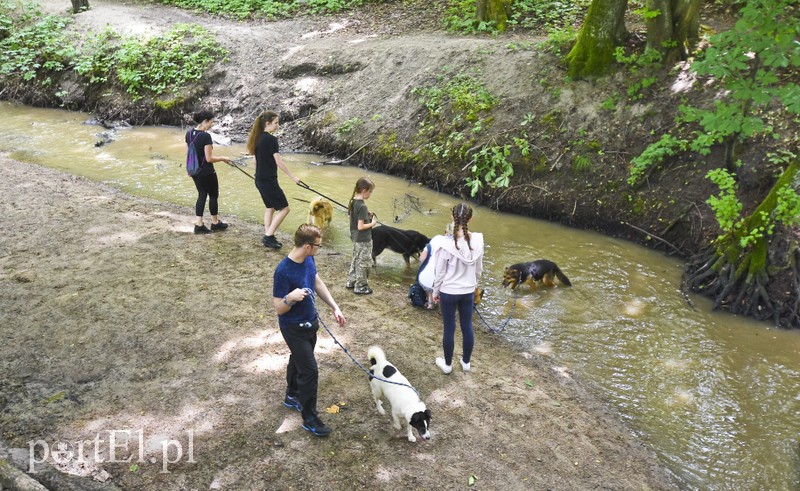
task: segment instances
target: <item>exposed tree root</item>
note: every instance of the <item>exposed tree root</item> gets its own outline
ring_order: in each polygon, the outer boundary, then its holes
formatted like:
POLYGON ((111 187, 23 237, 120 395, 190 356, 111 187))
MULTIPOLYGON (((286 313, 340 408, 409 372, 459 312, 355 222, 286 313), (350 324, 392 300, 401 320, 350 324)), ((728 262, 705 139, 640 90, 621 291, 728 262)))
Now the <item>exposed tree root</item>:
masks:
POLYGON ((800 328, 800 249, 791 231, 784 230, 784 235, 772 241, 770 258, 772 259, 766 268, 755 273, 748 273, 748 268, 740 267, 748 258, 743 258, 741 264, 734 264, 712 248, 692 258, 688 263, 684 276, 684 287, 693 292, 702 294, 714 299, 714 308, 740 315, 747 316, 760 320, 772 320, 776 326, 786 328, 800 328))

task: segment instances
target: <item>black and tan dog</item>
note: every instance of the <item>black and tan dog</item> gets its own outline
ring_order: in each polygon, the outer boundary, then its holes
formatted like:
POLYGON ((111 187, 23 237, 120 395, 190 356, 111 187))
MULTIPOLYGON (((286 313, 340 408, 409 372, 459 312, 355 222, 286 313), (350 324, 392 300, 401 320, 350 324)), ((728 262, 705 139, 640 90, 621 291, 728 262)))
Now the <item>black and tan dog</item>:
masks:
POLYGON ((567 286, 571 286, 571 283, 554 262, 547 260, 537 260, 532 262, 518 263, 507 267, 504 272, 503 288, 510 286, 515 290, 521 283, 527 283, 534 292, 537 288, 537 281, 541 281, 546 286, 555 286, 554 277, 558 278, 560 282, 567 286))
POLYGON ((410 267, 410 256, 418 256, 430 240, 427 236, 417 231, 411 230, 403 230, 384 225, 372 228, 372 235, 373 245, 372 252, 373 264, 376 264, 376 257, 379 255, 387 248, 402 255, 407 267, 410 267))

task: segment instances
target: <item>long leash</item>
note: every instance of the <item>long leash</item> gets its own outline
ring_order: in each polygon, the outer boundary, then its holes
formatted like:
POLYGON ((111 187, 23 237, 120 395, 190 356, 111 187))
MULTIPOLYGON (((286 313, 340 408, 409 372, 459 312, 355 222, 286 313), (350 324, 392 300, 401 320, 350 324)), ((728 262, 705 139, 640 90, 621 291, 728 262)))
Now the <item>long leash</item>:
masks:
POLYGON ((301 180, 301 181, 297 182, 297 185, 312 192, 317 194, 322 197, 325 198, 347 210, 348 207, 330 197, 325 195, 314 189, 309 186, 301 180))
MULTIPOLYGON (((296 184, 299 186, 323 197, 349 211, 348 207, 337 201, 323 194, 307 185, 306 183, 301 180, 296 184)), ((225 162, 230 166, 235 168, 255 181, 255 177, 242 169, 240 166, 232 162, 225 162)), ((393 238, 389 238, 401 249, 406 249, 403 245, 393 238)), ((386 225, 377 219, 377 215, 373 213, 376 222, 383 226, 386 225)), ((413 254, 409 254, 419 261, 419 253, 413 254)), ((296 198, 294 198, 300 201, 308 202, 309 201, 296 198)))
MULTIPOLYGON (((342 206, 346 211, 347 207, 327 196, 326 196, 311 188, 305 183, 302 181, 296 183, 301 187, 313 192, 341 206, 342 206)), ((240 166, 232 162, 225 162, 230 166, 235 168, 250 178, 255 181, 255 177, 241 168, 240 166)), ((294 199, 310 203, 310 201, 297 198, 294 199)))
POLYGON ((339 342, 339 341, 334 335, 322 319, 317 309, 315 300, 316 294, 312 289, 306 289, 307 293, 310 295, 312 303, 317 319, 334 341, 344 352, 351 359, 354 364, 367 374, 370 378, 374 378, 386 383, 408 387, 416 393, 419 398, 419 393, 414 387, 409 384, 387 380, 372 373, 359 362, 355 358, 345 346, 339 342))
POLYGON ((232 162, 225 162, 230 166, 235 168, 250 178, 255 181, 255 177, 242 169, 240 166, 232 162))
POLYGON ((491 333, 496 334, 500 332, 505 329, 513 316, 513 313, 517 303, 517 299, 519 298, 515 291, 514 297, 514 301, 512 305, 512 308, 507 319, 505 320, 499 328, 492 328, 490 324, 486 320, 478 309, 476 304, 474 308, 475 311, 491 333))

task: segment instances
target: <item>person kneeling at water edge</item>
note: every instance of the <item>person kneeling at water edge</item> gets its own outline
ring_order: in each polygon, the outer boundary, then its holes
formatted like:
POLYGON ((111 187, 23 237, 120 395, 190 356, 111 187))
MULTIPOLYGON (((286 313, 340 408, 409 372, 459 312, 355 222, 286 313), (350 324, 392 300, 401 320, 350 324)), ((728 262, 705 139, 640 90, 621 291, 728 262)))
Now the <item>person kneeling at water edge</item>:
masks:
POLYGON ((323 281, 318 274, 314 257, 320 249, 323 235, 318 227, 302 223, 294 235, 294 247, 275 269, 273 283, 273 304, 277 313, 281 333, 291 352, 288 363, 286 377, 287 385, 284 405, 301 412, 303 420, 303 428, 317 436, 328 436, 332 430, 321 421, 317 413, 318 368, 314 353, 319 325, 315 301, 315 294, 330 307, 339 326, 344 327, 346 319, 323 281))

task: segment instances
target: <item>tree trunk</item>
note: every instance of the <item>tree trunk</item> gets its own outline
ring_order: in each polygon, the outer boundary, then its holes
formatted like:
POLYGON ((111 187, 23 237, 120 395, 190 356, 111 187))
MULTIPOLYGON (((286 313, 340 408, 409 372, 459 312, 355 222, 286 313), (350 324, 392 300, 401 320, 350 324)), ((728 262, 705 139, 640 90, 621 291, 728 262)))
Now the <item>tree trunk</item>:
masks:
POLYGON ((76 14, 89 9, 89 0, 71 0, 71 1, 73 8, 73 12, 76 14))
POLYGON ((489 22, 495 25, 499 32, 505 32, 507 21, 510 15, 512 0, 476 0, 477 14, 477 19, 482 22, 489 22))
POLYGON ((627 35, 627 31, 625 27, 624 16, 627 6, 627 0, 593 0, 590 6, 585 20, 574 46, 565 59, 568 64, 568 75, 574 79, 602 75, 612 63, 615 46, 620 45, 627 35))
POLYGON ((646 8, 651 11, 658 11, 659 15, 646 20, 647 32, 647 48, 656 50, 662 53, 664 62, 669 65, 679 60, 687 59, 697 41, 699 28, 699 15, 703 0, 646 0, 646 8))
POLYGON ((767 229, 777 203, 777 190, 788 184, 797 191, 800 172, 800 159, 796 159, 782 174, 769 193, 752 213, 745 219, 744 224, 718 239, 712 249, 691 260, 683 280, 692 291, 702 293, 715 299, 715 309, 727 310, 735 314, 750 316, 760 320, 771 319, 780 327, 800 328, 800 248, 798 230, 779 225, 773 234, 764 233, 762 237, 742 248, 740 240, 752 230, 767 229))

